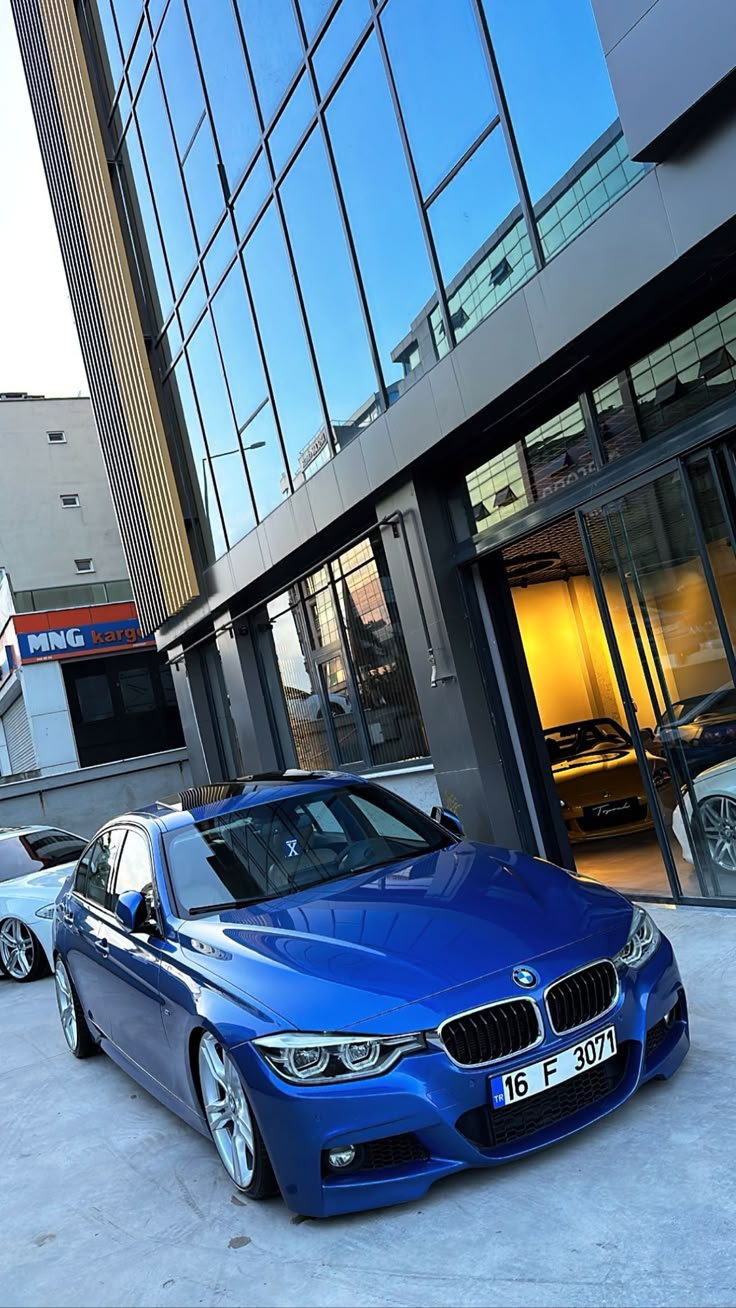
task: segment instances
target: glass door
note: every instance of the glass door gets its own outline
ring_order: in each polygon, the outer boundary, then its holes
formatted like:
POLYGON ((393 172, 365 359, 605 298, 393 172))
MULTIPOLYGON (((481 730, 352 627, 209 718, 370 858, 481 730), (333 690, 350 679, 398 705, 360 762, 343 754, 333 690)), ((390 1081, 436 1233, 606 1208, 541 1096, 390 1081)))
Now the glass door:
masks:
POLYGON ((736 899, 736 670, 731 625, 736 625, 736 568, 733 545, 733 521, 721 466, 711 453, 669 466, 660 476, 586 512, 579 519, 631 731, 640 759, 656 756, 663 762, 657 786, 651 769, 643 769, 656 828, 675 896, 736 899))

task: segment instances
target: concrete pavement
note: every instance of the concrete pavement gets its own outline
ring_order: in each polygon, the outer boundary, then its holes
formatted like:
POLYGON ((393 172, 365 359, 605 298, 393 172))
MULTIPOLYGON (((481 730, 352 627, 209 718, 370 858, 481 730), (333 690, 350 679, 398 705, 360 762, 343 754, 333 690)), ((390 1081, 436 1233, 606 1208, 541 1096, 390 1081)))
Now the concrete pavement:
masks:
POLYGON ((502 1306, 666 1306, 734 1308, 736 1296, 736 915, 719 910, 654 908, 653 914, 675 943, 689 997, 694 1047, 674 1080, 649 1086, 604 1122, 533 1158, 490 1171, 464 1174, 439 1184, 420 1203, 323 1222, 294 1218, 278 1200, 258 1205, 235 1194, 210 1144, 169 1114, 104 1057, 80 1063, 67 1052, 58 1022, 51 980, 24 987, 0 983, 0 1305, 4 1308, 230 1305, 502 1306))

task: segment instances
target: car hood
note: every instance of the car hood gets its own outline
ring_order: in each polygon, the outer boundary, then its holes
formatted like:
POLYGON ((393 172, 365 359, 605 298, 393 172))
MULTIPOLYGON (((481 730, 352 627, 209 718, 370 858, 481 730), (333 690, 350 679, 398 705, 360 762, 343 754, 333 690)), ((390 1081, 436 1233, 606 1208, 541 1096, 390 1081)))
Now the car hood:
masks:
POLYGON ((27 874, 0 883, 0 896, 15 895, 22 893, 41 898, 46 901, 55 899, 71 872, 75 866, 75 862, 27 874))
POLYGON ((282 1023, 304 1030, 342 1030, 354 1025, 385 1032, 431 1028, 449 1014, 514 993, 511 971, 517 964, 534 962, 542 985, 584 962, 613 953, 624 944, 631 918, 630 903, 606 887, 574 877, 553 866, 523 854, 462 842, 435 853, 267 903, 185 922, 180 932, 182 946, 193 968, 211 975, 224 988, 265 1003, 282 1023))

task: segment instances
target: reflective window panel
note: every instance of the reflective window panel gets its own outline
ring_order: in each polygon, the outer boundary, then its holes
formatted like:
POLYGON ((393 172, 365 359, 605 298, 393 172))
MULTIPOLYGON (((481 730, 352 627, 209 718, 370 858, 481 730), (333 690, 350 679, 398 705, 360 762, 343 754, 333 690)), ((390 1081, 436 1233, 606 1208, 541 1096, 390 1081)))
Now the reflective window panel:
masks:
POLYGON ((429 195, 497 113, 471 0, 390 0, 381 17, 391 64, 414 159, 424 195, 429 195))
POLYGON ((267 397, 267 388, 256 340, 240 262, 236 261, 213 301, 213 314, 238 427, 244 426, 267 397))
POLYGON ((203 249, 224 209, 224 198, 217 166, 217 161, 211 128, 208 120, 204 117, 185 159, 183 169, 199 247, 203 249))
POLYGON ((548 0, 482 0, 545 252, 551 256, 643 173, 644 166, 631 164, 618 142, 622 134, 590 0, 565 0, 565 4, 553 4, 548 0))
POLYGON ((278 214, 272 202, 257 227, 244 250, 246 269, 257 315, 280 424, 295 484, 314 472, 316 456, 329 449, 322 412, 278 214))
POLYGON ((183 0, 170 0, 164 21, 156 42, 156 48, 174 133, 180 156, 185 153, 204 110, 204 99, 183 0))
POLYGON ((460 340, 514 290, 531 276, 536 269, 526 224, 521 214, 516 186, 501 129, 496 127, 431 205, 429 215, 456 338, 460 340))
POLYGON ((476 469, 466 477, 472 515, 471 529, 477 532, 486 530, 537 501, 544 499, 595 472, 595 463, 585 430, 581 406, 576 403, 476 469))
POLYGON ((238 26, 230 0, 187 0, 204 77, 220 154, 232 190, 258 145, 259 129, 238 26))
POLYGON ((397 359, 414 319, 427 312, 434 286, 394 111, 374 35, 370 37, 328 107, 327 122, 365 287, 386 383, 393 383, 393 396, 397 398, 412 377, 397 359), (380 203, 376 192, 380 178, 380 203))
POLYGON ((292 3, 286 3, 282 0, 236 0, 241 19, 264 123, 268 124, 290 84, 303 57, 303 46, 297 26, 292 3))
POLYGON ((186 359, 182 357, 165 383, 164 390, 181 438, 181 447, 189 465, 190 481, 195 491, 195 510, 200 522, 205 548, 209 561, 222 555, 227 547, 218 504, 212 481, 207 448, 203 436, 186 359))
POLYGON ((131 48, 141 16, 143 7, 142 0, 111 0, 116 19, 124 56, 128 54, 131 48))
POLYGON ((283 607, 283 601, 276 600, 267 607, 271 619, 270 636, 275 654, 283 699, 298 766, 308 770, 330 769, 332 764, 317 671, 309 663, 309 642, 304 611, 299 605, 279 612, 283 607))
POLYGON ((340 442, 344 444, 376 415, 376 381, 346 243, 320 129, 316 127, 286 178, 281 191, 286 220, 331 419, 340 442))
POLYGON ((305 72, 301 77, 273 128, 269 137, 269 147, 274 168, 277 174, 281 172, 306 129, 315 112, 315 103, 311 83, 308 76, 305 72))
POLYGON ((137 105, 137 118, 159 219, 163 235, 164 245, 176 292, 180 289, 193 269, 196 257, 194 238, 186 205, 178 161, 166 114, 160 83, 155 64, 150 64, 137 105))
POLYGON ((271 181, 268 165, 262 152, 249 173, 234 202, 233 210, 236 226, 240 240, 244 239, 267 198, 270 189, 271 181))
POLYGON ((151 327, 154 332, 163 324, 173 305, 173 296, 151 194, 136 126, 132 121, 127 130, 120 157, 123 171, 126 206, 141 249, 145 278, 149 291, 146 297, 151 313, 151 327))
POLYGON ((314 53, 313 63, 319 90, 322 96, 326 95, 354 45, 370 20, 370 0, 341 0, 339 7, 331 20, 314 53))

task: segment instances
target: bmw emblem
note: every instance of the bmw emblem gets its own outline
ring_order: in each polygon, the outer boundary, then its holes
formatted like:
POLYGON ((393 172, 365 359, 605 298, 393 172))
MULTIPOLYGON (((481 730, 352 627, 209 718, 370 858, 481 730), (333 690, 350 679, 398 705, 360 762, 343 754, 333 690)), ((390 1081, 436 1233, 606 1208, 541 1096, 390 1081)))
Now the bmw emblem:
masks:
POLYGON ((539 978, 536 972, 531 968, 522 966, 514 969, 512 973, 512 980, 519 986, 526 989, 535 987, 539 982, 539 978))

